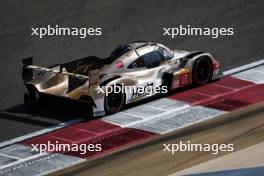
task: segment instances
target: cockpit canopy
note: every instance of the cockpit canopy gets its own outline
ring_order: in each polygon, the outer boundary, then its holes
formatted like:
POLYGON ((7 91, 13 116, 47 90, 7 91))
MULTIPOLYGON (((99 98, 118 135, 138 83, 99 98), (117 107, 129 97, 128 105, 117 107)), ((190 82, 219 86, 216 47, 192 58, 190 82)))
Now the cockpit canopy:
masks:
POLYGON ((116 59, 120 57, 126 53, 127 52, 131 50, 133 48, 128 44, 122 44, 120 45, 113 50, 110 55, 110 57, 111 57, 115 59, 116 59))

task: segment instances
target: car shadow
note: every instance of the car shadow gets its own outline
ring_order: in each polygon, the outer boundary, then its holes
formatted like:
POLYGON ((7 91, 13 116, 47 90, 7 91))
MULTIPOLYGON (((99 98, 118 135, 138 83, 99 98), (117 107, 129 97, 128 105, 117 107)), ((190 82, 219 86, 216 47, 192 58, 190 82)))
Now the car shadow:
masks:
POLYGON ((45 99, 45 101, 41 101, 37 106, 30 106, 23 103, 6 109, 0 110, 0 119, 4 119, 24 123, 45 127, 56 125, 60 123, 75 119, 79 117, 84 117, 88 119, 93 119, 92 114, 92 108, 85 103, 76 102, 69 100, 52 97, 49 99, 45 99))

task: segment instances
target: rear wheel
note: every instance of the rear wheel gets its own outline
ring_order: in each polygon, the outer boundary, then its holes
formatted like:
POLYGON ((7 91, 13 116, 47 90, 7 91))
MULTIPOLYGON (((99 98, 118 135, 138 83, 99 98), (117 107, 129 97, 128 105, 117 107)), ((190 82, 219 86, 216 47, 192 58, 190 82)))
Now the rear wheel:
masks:
MULTIPOLYGON (((124 105, 125 101, 125 94, 120 91, 121 92, 116 92, 116 94, 113 90, 112 92, 105 96, 104 103, 105 110, 106 114, 112 114, 120 111, 124 105)), ((121 91, 121 86, 119 86, 120 88, 121 91)))
POLYGON ((38 105, 40 101, 40 97, 39 92, 35 89, 31 88, 33 89, 30 89, 29 93, 25 93, 24 96, 24 103, 31 106, 36 106, 38 105))
POLYGON ((205 57, 199 57, 195 62, 193 68, 193 73, 192 75, 193 79, 193 83, 197 85, 203 85, 210 81, 212 77, 212 72, 213 70, 211 62, 209 58, 205 57))

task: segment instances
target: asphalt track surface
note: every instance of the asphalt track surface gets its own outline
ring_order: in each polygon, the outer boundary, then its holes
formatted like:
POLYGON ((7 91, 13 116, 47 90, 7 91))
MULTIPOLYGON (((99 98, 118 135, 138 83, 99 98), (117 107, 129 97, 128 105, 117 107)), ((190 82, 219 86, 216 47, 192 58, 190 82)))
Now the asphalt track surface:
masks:
POLYGON ((263 58, 263 51, 264 25, 263 21, 264 15, 264 2, 260 0, 256 1, 230 1, 226 0, 216 1, 202 1, 197 0, 187 1, 146 1, 142 0, 128 1, 111 1, 107 0, 101 1, 64 1, 60 0, 54 1, 21 1, 17 0, 0 2, 0 79, 0 142, 62 122, 78 117, 79 113, 73 108, 68 107, 62 103, 60 109, 56 103, 42 108, 37 109, 26 107, 23 103, 24 86, 21 80, 21 59, 32 55, 36 64, 46 66, 64 62, 92 55, 103 57, 107 56, 113 47, 123 42, 137 40, 159 42, 171 48, 186 50, 200 50, 209 52, 219 59, 224 70, 243 65, 263 58), (42 39, 30 36, 31 32, 30 27, 48 26, 58 24, 62 26, 77 27, 102 27, 104 35, 83 39, 76 37, 49 37, 42 39), (181 24, 196 27, 233 27, 235 32, 234 36, 214 38, 207 36, 191 36, 177 37, 173 39, 163 36, 163 27, 176 27, 181 24))
MULTIPOLYGON (((263 102, 226 115, 217 119, 213 119, 209 122, 200 124, 195 127, 191 127, 187 129, 169 134, 152 142, 148 142, 139 147, 121 152, 99 159, 93 161, 89 161, 54 173, 49 175, 71 175, 82 176, 91 175, 95 176, 106 175, 122 175, 135 176, 139 175, 150 176, 165 176, 175 173, 175 175, 184 175, 182 174, 176 174, 180 171, 196 165, 231 153, 232 152, 220 152, 216 155, 214 155, 209 152, 175 152, 173 156, 170 152, 163 152, 163 144, 177 144, 180 140, 187 144, 187 141, 197 144, 234 144, 234 152, 239 151, 252 145, 263 142, 264 136, 264 121, 263 117, 264 113, 263 106, 263 102)), ((220 163, 223 165, 233 165, 237 161, 233 161, 234 163, 220 163)), ((262 163, 256 161, 257 165, 262 163)), ((250 151, 254 156, 254 151, 250 151)), ((248 158, 252 158, 250 154, 248 158)))

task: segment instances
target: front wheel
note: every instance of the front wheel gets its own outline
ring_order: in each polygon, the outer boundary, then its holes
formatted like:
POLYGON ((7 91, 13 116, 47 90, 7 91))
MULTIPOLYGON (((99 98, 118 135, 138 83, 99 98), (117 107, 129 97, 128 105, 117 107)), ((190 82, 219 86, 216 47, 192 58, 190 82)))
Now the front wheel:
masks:
POLYGON ((121 92, 116 92, 112 91, 112 92, 105 96, 104 102, 104 106, 106 114, 112 114, 120 111, 124 105, 125 103, 125 95, 124 93, 120 91, 121 92))
POLYGON ((193 73, 192 75, 193 79, 193 83, 197 85, 203 85, 207 83, 211 80, 212 76, 213 69, 212 66, 210 59, 206 57, 199 57, 195 62, 193 68, 193 73))

